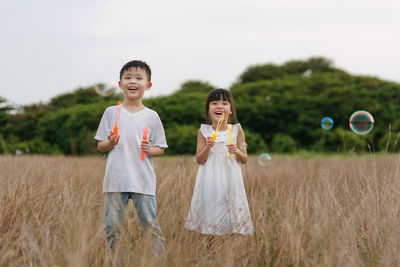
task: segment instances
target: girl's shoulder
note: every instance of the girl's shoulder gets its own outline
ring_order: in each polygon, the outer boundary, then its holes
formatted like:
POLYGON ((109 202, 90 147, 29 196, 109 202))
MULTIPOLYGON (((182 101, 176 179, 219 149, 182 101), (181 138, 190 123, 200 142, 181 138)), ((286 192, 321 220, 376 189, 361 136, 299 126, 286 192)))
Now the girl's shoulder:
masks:
MULTIPOLYGON (((200 127, 200 129, 209 129, 213 130, 212 127, 212 125, 205 124, 201 124, 200 127)), ((235 123, 237 124, 232 124, 232 127, 235 128, 241 128, 241 127, 240 123, 235 123)))
MULTIPOLYGON (((205 124, 201 124, 200 127, 200 131, 204 137, 211 136, 213 134, 214 130, 212 127, 212 125, 205 124)), ((237 124, 232 124, 232 132, 236 134, 238 133, 239 129, 241 129, 241 127, 240 123, 235 123, 237 124)))
POLYGON ((207 124, 201 124, 200 126, 200 130, 203 129, 208 129, 212 128, 212 126, 207 124))
POLYGON ((206 137, 211 134, 211 136, 213 132, 212 125, 205 124, 201 124, 200 127, 200 129, 199 129, 203 136, 206 137))
POLYGON ((241 130, 241 126, 240 123, 235 123, 237 124, 232 124, 232 131, 236 132, 237 134, 240 128, 241 130))

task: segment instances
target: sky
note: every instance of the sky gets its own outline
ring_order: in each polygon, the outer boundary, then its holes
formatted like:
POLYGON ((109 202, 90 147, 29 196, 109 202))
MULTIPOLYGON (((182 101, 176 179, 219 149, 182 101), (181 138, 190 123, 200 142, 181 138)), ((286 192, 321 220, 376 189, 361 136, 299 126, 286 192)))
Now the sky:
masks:
POLYGON ((118 82, 120 67, 130 60, 139 59, 148 63, 152 70, 153 87, 146 93, 146 97, 167 95, 179 89, 184 82, 192 79, 207 82, 216 87, 229 88, 249 66, 260 64, 282 64, 291 60, 306 60, 311 57, 320 56, 333 60, 334 66, 355 75, 366 75, 400 83, 400 51, 400 1, 394 0, 243 0, 133 0, 129 1, 121 0, 71 0, 67 1, 55 0, 3 0, 0 12, 0 95, 13 105, 25 105, 37 103, 46 103, 55 96, 100 83, 105 83, 116 86, 118 82))

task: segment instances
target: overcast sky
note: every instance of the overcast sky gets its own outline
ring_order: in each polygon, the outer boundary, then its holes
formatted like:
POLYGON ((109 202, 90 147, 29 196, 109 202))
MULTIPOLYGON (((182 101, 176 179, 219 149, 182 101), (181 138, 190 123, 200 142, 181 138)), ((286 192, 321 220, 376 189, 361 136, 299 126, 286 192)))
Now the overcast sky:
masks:
POLYGON ((20 105, 49 101, 52 97, 101 82, 117 84, 120 67, 132 59, 142 59, 151 66, 153 74, 153 87, 146 96, 166 95, 180 88, 181 84, 190 79, 206 81, 215 86, 228 88, 249 65, 271 63, 280 64, 293 59, 305 60, 313 56, 322 56, 333 60, 335 66, 352 74, 369 75, 400 83, 400 1, 390 0, 339 0, 335 1, 315 0, 247 0, 243 1, 227 0, 133 0, 129 1, 117 0, 110 1, 74 0, 2 0, 0 15, 0 95, 12 103, 20 105))

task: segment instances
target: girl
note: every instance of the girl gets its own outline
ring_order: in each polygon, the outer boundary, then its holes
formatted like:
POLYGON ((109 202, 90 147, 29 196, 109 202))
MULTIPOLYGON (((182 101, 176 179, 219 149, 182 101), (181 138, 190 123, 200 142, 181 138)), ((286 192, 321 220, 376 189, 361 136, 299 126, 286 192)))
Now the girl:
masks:
POLYGON ((233 98, 230 92, 224 89, 215 89, 208 95, 206 103, 206 120, 210 125, 202 124, 198 133, 197 144, 196 160, 199 165, 194 191, 188 216, 185 220, 185 228, 205 234, 219 235, 232 233, 249 234, 253 233, 253 224, 251 219, 242 176, 241 169, 238 163, 247 163, 247 154, 244 133, 239 123, 231 125, 231 132, 232 144, 229 144, 228 122, 236 121, 235 107, 233 98), (212 136, 217 127, 218 122, 223 113, 224 116, 215 141, 212 140, 212 136))

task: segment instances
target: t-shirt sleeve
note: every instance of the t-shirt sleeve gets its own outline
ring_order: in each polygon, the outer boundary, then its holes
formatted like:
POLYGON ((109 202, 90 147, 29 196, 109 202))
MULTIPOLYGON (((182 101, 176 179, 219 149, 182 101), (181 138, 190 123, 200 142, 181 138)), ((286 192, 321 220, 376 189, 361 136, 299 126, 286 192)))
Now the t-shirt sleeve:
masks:
POLYGON ((152 146, 158 146, 156 147, 166 148, 168 147, 164 130, 161 120, 157 113, 156 112, 153 121, 153 129, 155 130, 150 131, 150 135, 149 138, 152 146))
POLYGON ((108 135, 112 132, 112 128, 113 126, 111 120, 110 121, 111 109, 109 108, 107 108, 103 114, 98 128, 96 134, 94 138, 97 140, 102 141, 108 141, 108 135))

